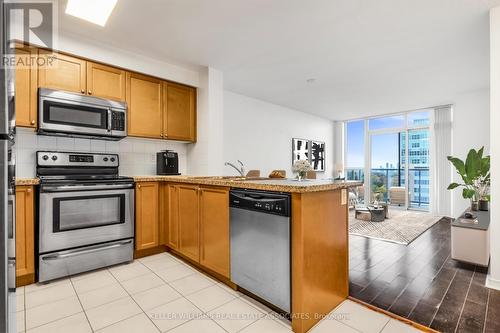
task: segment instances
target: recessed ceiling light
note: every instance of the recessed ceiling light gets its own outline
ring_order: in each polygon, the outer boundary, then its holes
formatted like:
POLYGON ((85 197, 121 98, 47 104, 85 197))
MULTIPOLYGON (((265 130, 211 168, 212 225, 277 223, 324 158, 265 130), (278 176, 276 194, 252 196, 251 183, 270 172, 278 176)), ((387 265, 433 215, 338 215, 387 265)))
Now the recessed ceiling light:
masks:
POLYGON ((313 83, 317 80, 314 78, 309 78, 311 79, 307 79, 306 82, 309 83, 313 83))
POLYGON ((80 18, 101 26, 105 26, 106 22, 107 21, 117 2, 117 0, 68 0, 68 1, 65 13, 80 18))

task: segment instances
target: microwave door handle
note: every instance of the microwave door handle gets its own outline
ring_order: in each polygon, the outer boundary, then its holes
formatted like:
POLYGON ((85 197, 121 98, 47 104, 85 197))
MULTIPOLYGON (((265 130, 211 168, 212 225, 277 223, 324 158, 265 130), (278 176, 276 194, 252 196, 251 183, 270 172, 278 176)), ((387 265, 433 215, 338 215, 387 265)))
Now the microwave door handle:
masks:
POLYGON ((108 108, 107 111, 107 131, 110 132, 111 132, 112 128, 112 113, 111 109, 108 108))

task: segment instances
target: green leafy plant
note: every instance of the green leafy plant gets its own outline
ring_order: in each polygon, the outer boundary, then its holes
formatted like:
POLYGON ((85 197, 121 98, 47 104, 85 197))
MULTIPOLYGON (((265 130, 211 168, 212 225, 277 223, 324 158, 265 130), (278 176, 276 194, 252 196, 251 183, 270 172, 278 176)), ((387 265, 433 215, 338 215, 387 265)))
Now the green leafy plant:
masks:
POLYGON ((469 151, 465 162, 456 157, 448 156, 448 160, 452 163, 463 182, 459 183, 453 182, 448 186, 448 190, 452 190, 459 187, 463 187, 462 196, 466 199, 471 199, 472 201, 483 200, 489 201, 490 197, 489 193, 490 183, 490 156, 483 156, 484 150, 484 146, 478 150, 472 149, 469 151))

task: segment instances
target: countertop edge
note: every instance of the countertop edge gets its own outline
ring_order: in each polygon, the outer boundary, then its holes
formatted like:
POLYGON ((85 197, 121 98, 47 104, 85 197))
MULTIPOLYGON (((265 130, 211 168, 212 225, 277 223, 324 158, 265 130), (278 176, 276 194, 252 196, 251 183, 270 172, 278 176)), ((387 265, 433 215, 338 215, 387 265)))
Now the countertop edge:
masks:
MULTIPOLYGON (((233 188, 238 188, 260 190, 279 192, 300 193, 305 193, 326 191, 342 189, 347 189, 353 187, 361 186, 363 183, 352 181, 345 181, 317 184, 292 185, 282 184, 270 184, 245 181, 226 180, 222 179, 203 179, 184 176, 159 176, 150 175, 146 176, 132 176, 135 182, 146 182, 150 181, 155 182, 165 182, 180 183, 198 185, 215 186, 233 188)), ((16 186, 30 186, 39 185, 40 181, 39 178, 16 178, 15 183, 16 186)))

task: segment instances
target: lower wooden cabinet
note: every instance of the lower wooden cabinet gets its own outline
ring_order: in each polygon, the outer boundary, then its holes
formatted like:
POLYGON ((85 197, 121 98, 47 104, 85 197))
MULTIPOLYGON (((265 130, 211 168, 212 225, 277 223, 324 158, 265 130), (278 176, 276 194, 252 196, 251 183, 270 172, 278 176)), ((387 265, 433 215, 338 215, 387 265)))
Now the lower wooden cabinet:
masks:
POLYGON ((159 186, 158 182, 139 182, 136 184, 135 195, 135 246, 136 250, 142 250, 159 246, 159 212, 158 208, 159 202, 159 186))
POLYGON ((200 263, 204 266, 224 276, 229 278, 230 274, 230 241, 229 218, 229 191, 225 188, 220 188, 200 187, 200 202, 199 206, 200 216, 200 263))
POLYGON ((35 265, 34 264, 34 255, 35 251, 34 246, 35 241, 34 230, 34 190, 33 186, 16 186, 16 239, 16 276, 18 281, 18 285, 28 284, 34 282, 35 265))
POLYGON ((178 185, 177 193, 178 197, 178 212, 179 246, 178 250, 180 253, 193 260, 199 262, 199 247, 200 243, 199 234, 199 187, 192 185, 178 185))
POLYGON ((229 197, 228 189, 220 187, 208 187, 195 185, 177 184, 168 186, 168 200, 166 204, 169 210, 168 229, 168 246, 203 266, 228 278, 230 274, 229 215, 229 197))
POLYGON ((230 278, 230 246, 229 213, 229 189, 222 187, 215 187, 184 184, 149 182, 137 182, 136 187, 136 230, 135 235, 136 250, 143 250, 165 245, 197 263, 225 277, 230 278))

